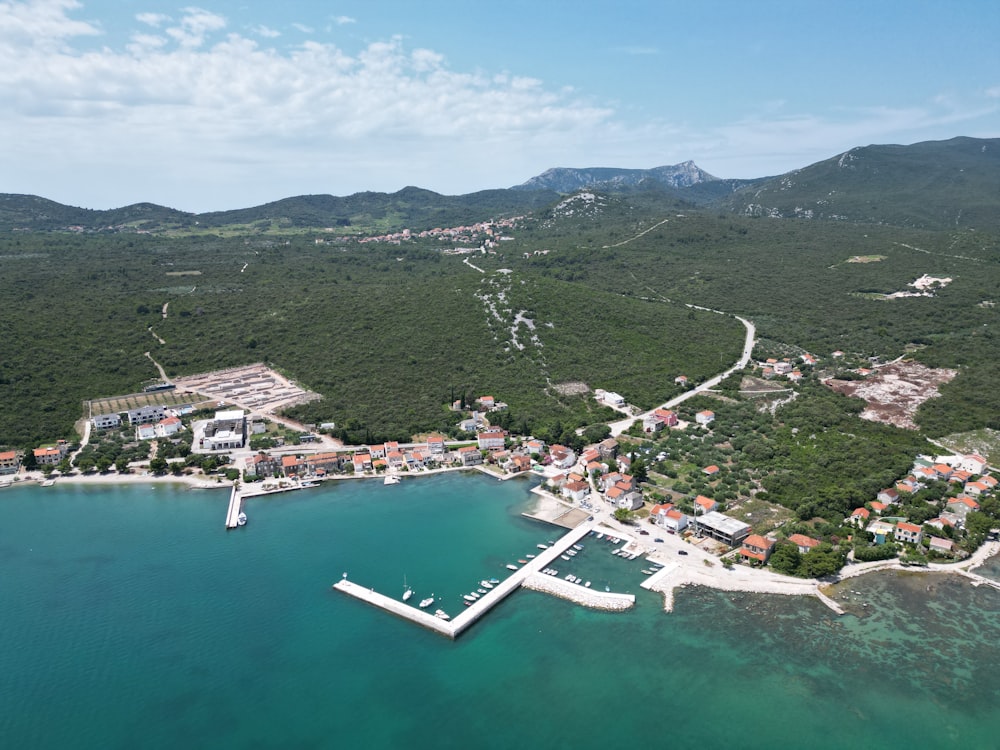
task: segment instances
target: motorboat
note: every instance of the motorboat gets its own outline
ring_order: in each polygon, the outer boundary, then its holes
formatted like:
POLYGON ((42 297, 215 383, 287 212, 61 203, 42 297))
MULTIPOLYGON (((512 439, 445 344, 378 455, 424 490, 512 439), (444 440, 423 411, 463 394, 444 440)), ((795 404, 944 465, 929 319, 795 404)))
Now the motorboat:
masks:
POLYGON ((435 599, 433 595, 423 599, 419 602, 419 608, 425 608, 429 606, 434 603, 435 599))
POLYGON ((412 589, 406 584, 405 575, 404 577, 404 592, 402 596, 402 601, 408 601, 412 597, 413 593, 412 589))
POLYGON ((242 511, 238 514, 237 521, 237 526, 245 526, 247 522, 247 515, 242 511))
POLYGON ((398 484, 401 480, 397 475, 393 474, 389 474, 385 476, 384 485, 391 485, 398 484))
POLYGON ((548 547, 547 545, 539 543, 536 546, 538 549, 543 550, 547 549, 548 547))
POLYGON ((489 581, 484 579, 484 580, 480 581, 480 585, 484 588, 488 589, 492 589, 493 588, 493 584, 489 581))
POLYGON ((478 597, 471 595, 473 594, 465 594, 464 596, 463 594, 463 599, 470 603, 474 601, 478 597))
POLYGON ((507 564, 506 567, 508 569, 514 571, 518 570, 518 566, 513 564, 507 564))
POLYGON ((500 583, 500 580, 494 577, 489 579, 489 583, 495 585, 500 583))
POLYGON ((449 620, 450 616, 442 609, 437 609, 434 614, 438 618, 442 620, 449 620))

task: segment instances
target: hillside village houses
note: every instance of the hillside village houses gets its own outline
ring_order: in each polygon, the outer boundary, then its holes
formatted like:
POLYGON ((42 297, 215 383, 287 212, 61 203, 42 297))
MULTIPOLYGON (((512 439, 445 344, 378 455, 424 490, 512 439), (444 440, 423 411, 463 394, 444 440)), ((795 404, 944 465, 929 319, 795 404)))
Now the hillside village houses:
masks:
POLYGON ((16 451, 8 451, 0 452, 0 475, 16 474, 20 466, 20 459, 16 451))

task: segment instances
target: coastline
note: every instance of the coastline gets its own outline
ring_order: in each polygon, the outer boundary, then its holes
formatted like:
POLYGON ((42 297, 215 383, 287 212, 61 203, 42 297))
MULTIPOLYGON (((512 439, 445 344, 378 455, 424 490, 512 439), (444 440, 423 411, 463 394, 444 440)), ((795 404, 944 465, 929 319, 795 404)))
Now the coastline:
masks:
MULTIPOLYGON (((971 572, 1000 552, 1000 541, 987 541, 974 554, 962 561, 948 564, 932 563, 925 567, 903 566, 898 559, 846 565, 833 579, 825 580, 791 578, 766 569, 754 569, 739 565, 725 568, 718 557, 672 535, 664 536, 662 544, 651 546, 650 537, 637 536, 638 527, 621 524, 603 510, 594 509, 602 529, 626 540, 628 545, 651 561, 664 566, 660 572, 642 582, 642 587, 662 594, 666 613, 672 611, 677 588, 703 586, 723 591, 796 596, 814 596, 839 616, 845 612, 834 599, 837 584, 855 577, 882 571, 905 571, 913 573, 956 574, 968 579, 974 586, 987 585, 1000 590, 1000 583, 971 572)), ((223 478, 208 478, 197 475, 108 474, 54 476, 55 484, 98 485, 176 484, 192 489, 232 489, 233 483, 223 478)), ((580 509, 540 487, 534 487, 535 503, 523 515, 565 529, 557 518, 580 509)), ((403 479, 447 473, 475 471, 499 480, 535 475, 529 472, 501 476, 480 466, 461 466, 400 473, 396 475, 403 479)), ((39 486, 46 478, 40 471, 17 475, 21 478, 10 486, 39 486)), ((325 477, 315 481, 374 480, 384 479, 384 475, 361 475, 344 474, 325 477)), ((258 482, 241 484, 247 496, 300 489, 298 485, 280 490, 253 491, 261 486, 258 482)))

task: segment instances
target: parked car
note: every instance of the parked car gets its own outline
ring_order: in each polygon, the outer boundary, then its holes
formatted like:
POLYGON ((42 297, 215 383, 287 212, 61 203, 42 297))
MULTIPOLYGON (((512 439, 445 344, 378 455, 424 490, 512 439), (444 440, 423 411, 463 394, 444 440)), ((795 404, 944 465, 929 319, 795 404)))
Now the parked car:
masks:
POLYGON ((657 543, 663 543, 664 541, 664 539, 657 537, 658 538, 654 538, 654 542, 657 543))
POLYGON ((678 550, 678 554, 681 555, 688 555, 688 552, 685 550, 678 550))

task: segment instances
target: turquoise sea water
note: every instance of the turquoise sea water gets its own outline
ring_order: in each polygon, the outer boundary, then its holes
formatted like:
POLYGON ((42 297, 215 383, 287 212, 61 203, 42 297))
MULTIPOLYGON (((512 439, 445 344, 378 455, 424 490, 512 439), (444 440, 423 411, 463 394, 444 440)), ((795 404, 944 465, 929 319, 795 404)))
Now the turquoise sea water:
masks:
MULTIPOLYGON (((160 486, 16 488, 0 490, 0 743, 10 748, 341 748, 598 748, 631 744, 677 748, 759 748, 794 744, 814 748, 997 747, 1000 730, 1000 593, 948 576, 881 574, 848 581, 839 593, 853 614, 838 618, 813 599, 721 593, 695 587, 678 593, 673 614, 663 614, 660 598, 639 589, 641 563, 619 561, 594 539, 565 570, 638 596, 637 608, 625 614, 591 612, 535 592, 518 591, 455 643, 329 589, 340 574, 393 596, 402 594, 404 577, 419 598, 433 592, 452 615, 461 611, 461 594, 559 532, 519 516, 531 502, 526 482, 500 483, 475 474, 412 479, 388 488, 377 482, 351 482, 249 501, 247 528, 223 531, 227 493, 160 486)), ((1000 574, 995 561, 983 572, 1000 574)))

